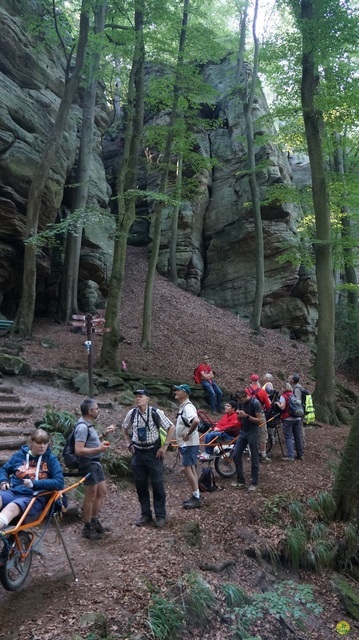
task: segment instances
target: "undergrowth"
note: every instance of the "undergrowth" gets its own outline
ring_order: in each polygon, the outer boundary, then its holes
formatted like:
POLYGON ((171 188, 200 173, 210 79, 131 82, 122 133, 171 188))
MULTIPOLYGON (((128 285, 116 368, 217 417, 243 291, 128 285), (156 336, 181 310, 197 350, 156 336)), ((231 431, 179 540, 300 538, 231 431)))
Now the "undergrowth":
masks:
POLYGON ((160 640, 168 640, 191 635, 191 630, 211 627, 216 620, 227 626, 226 637, 244 640, 262 640, 261 636, 250 635, 254 625, 269 616, 277 620, 284 619, 305 631, 305 619, 308 614, 320 615, 322 608, 315 602, 312 589, 309 585, 296 583, 290 580, 279 583, 270 591, 254 593, 250 595, 237 584, 227 583, 219 586, 217 594, 213 589, 200 575, 192 571, 179 581, 176 594, 160 595, 156 593, 152 595, 148 613, 147 624, 154 638, 160 640))

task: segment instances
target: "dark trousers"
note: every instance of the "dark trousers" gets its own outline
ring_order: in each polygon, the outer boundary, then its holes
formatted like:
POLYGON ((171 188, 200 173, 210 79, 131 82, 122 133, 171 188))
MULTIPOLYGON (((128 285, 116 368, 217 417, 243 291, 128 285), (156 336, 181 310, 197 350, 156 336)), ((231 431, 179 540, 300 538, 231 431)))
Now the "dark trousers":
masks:
POLYGON ((152 485, 154 511, 157 518, 166 518, 166 497, 163 480, 163 460, 155 457, 158 450, 156 446, 156 448, 145 450, 136 449, 131 462, 133 470, 136 488, 141 508, 141 515, 146 516, 151 516, 151 509, 149 487, 149 480, 152 485))
POLYGON ((251 454, 251 485, 258 485, 259 467, 258 441, 259 433, 259 426, 254 426, 249 429, 251 430, 240 431, 234 450, 233 457, 236 469, 238 482, 245 484, 245 480, 243 472, 243 453, 247 446, 249 446, 251 454))

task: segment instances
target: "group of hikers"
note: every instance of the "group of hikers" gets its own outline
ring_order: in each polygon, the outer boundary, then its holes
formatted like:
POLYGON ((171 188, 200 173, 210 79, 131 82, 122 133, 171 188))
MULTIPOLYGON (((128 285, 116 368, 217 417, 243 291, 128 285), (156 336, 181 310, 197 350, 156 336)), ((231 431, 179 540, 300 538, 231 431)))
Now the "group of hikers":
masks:
MULTIPOLYGON (((244 489, 246 485, 243 468, 243 453, 249 449, 251 461, 251 478, 248 491, 257 491, 259 475, 259 462, 270 462, 266 452, 267 426, 273 415, 281 415, 287 452, 282 460, 289 463, 304 456, 303 407, 307 392, 300 384, 298 374, 293 374, 279 395, 274 392, 272 374, 265 374, 261 387, 258 374, 252 374, 247 387, 237 390, 224 405, 224 416, 208 425, 203 438, 204 451, 200 453, 200 430, 204 430, 196 408, 190 399, 191 387, 185 383, 174 386, 174 395, 179 406, 175 424, 159 409, 151 406, 148 392, 145 388, 134 390, 135 406, 128 411, 122 425, 128 448, 132 455, 131 462, 141 513, 136 525, 140 527, 152 523, 160 529, 166 525, 166 495, 163 476, 165 455, 169 444, 176 440, 181 456, 183 472, 190 488, 190 496, 183 501, 183 509, 202 508, 197 468, 198 461, 212 461, 214 445, 220 441, 225 443, 236 439, 233 456, 237 477, 231 486, 244 489), (153 509, 151 504, 149 487, 151 483, 153 496, 153 509)), ((34 495, 43 491, 61 490, 64 486, 63 472, 59 461, 49 449, 50 437, 44 429, 36 429, 31 437, 29 446, 25 445, 7 461, 0 470, 0 531, 6 529, 11 521, 24 512, 34 495)), ((86 477, 83 507, 83 521, 82 536, 91 540, 100 540, 109 529, 100 522, 99 515, 107 490, 101 457, 110 445, 105 436, 115 431, 115 425, 111 425, 100 435, 95 425, 99 415, 97 400, 87 398, 81 404, 81 416, 74 430, 74 452, 78 460, 78 471, 86 477)), ((200 375, 204 389, 209 395, 212 413, 221 413, 223 394, 215 380, 207 355, 194 373, 200 375)), ((38 498, 29 514, 33 517, 42 512, 46 498, 38 498)))

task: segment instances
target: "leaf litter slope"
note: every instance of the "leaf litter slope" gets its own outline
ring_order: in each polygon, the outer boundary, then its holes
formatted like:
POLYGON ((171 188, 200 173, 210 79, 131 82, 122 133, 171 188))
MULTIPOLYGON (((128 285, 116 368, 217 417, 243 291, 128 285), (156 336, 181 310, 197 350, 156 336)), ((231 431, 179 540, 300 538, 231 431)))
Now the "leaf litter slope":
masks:
MULTIPOLYGON (((80 616, 88 611, 100 611, 108 617, 109 633, 125 638, 137 633, 150 638, 145 620, 151 592, 171 589, 185 573, 195 568, 216 590, 224 582, 236 582, 249 591, 258 590, 266 579, 267 569, 243 553, 249 537, 278 542, 283 536, 283 530, 274 523, 269 525, 267 515, 278 494, 284 503, 295 498, 305 500, 321 490, 329 489, 332 482, 332 463, 337 461, 348 432, 348 427, 335 428, 324 425, 306 430, 306 451, 304 460, 288 466, 281 458, 280 447, 276 444, 271 463, 260 468, 260 489, 256 495, 235 491, 228 480, 217 480, 222 490, 204 497, 204 509, 192 512, 183 510, 181 501, 188 496, 188 488, 178 465, 171 472, 175 454, 168 452, 166 477, 169 525, 163 530, 148 527, 139 529, 133 524, 140 512, 132 483, 119 487, 109 482, 109 494, 103 509, 102 519, 112 527, 112 532, 101 542, 92 543, 80 537, 81 521, 64 520, 64 534, 79 580, 78 584, 73 582, 62 548, 56 542, 55 530, 51 529, 40 544, 41 556, 35 556, 29 579, 20 592, 12 594, 0 590, 1 623, 0 639, 9 640, 70 640, 77 634, 85 638, 87 632, 81 627, 80 616), (202 570, 203 563, 219 564, 228 558, 236 562, 230 574, 202 570), (187 542, 187 526, 197 522, 200 529, 200 547, 190 547, 187 542)), ((190 381, 193 369, 205 351, 209 353, 220 384, 230 390, 243 385, 253 371, 263 374, 268 370, 274 374, 276 387, 280 382, 277 373, 288 375, 295 369, 301 373, 305 384, 311 385, 309 370, 311 363, 310 351, 306 346, 294 343, 274 331, 266 331, 258 338, 251 333, 246 322, 172 286, 166 279, 157 276, 154 298, 153 351, 146 353, 139 347, 143 287, 146 265, 145 250, 130 248, 121 327, 126 339, 119 351, 132 371, 190 381)), ((33 340, 24 344, 24 353, 34 368, 55 368, 60 361, 81 368, 86 361, 81 336, 71 334, 67 328, 40 320, 36 325, 33 340), (51 350, 40 345, 51 336, 57 346, 51 350)), ((325 607, 320 622, 311 624, 309 637, 315 640, 336 639, 335 624, 346 616, 331 589, 329 574, 315 575, 301 573, 301 580, 313 584, 316 600, 325 607)), ((40 384, 33 380, 21 383, 21 397, 35 405, 35 418, 43 413, 45 404, 50 403, 57 408, 76 409, 82 398, 76 394, 40 384)), ((229 627, 214 621, 210 631, 193 632, 193 638, 227 639, 231 637, 229 627)), ((293 637, 284 633, 277 635, 277 623, 267 616, 257 633, 264 639, 293 637)), ((128 409, 116 406, 103 412, 102 418, 104 426, 122 418, 128 409)), ((111 446, 124 453, 123 440, 118 436, 111 446)), ((280 572, 277 578, 286 579, 291 575, 280 572)), ((245 470, 249 481, 249 465, 246 461, 245 470)), ((353 623, 353 635, 359 632, 353 623)), ((174 405, 169 412, 174 419, 174 405)))

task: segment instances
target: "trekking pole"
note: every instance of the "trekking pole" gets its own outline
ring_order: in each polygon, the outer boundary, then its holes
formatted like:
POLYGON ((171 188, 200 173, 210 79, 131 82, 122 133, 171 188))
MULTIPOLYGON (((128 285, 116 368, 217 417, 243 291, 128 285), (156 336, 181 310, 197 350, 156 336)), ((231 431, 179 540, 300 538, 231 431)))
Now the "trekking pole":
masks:
POLYGON ((78 578, 76 576, 73 565, 66 546, 63 536, 58 523, 57 517, 58 513, 54 515, 54 520, 58 535, 60 539, 64 549, 67 560, 71 569, 72 574, 75 582, 78 582, 78 578))

